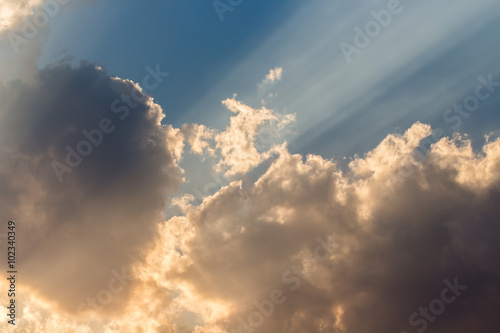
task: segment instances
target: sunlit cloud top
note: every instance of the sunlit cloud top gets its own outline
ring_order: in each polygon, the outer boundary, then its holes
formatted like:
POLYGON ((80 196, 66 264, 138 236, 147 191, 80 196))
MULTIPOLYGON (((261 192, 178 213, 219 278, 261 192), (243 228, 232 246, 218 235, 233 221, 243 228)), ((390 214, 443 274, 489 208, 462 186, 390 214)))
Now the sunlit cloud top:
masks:
POLYGON ((1 33, 12 28, 24 18, 33 13, 33 10, 38 6, 44 2, 44 0, 3 0, 0 4, 0 33, 1 33))

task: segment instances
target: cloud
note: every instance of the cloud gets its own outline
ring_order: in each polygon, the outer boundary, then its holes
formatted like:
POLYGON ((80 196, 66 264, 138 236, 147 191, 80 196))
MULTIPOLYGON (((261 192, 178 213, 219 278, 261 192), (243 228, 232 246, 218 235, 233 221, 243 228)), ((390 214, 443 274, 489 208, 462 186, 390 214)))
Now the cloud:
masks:
POLYGON ((0 3, 0 83, 18 79, 21 79, 31 84, 36 84, 36 78, 39 69, 37 64, 39 59, 42 54, 42 44, 46 39, 50 24, 54 19, 68 8, 77 5, 89 2, 93 2, 93 0, 86 0, 77 2, 69 0, 5 0, 0 3))
POLYGON ((185 213, 188 207, 190 202, 191 202, 195 199, 194 195, 190 194, 186 194, 181 197, 177 197, 172 199, 172 206, 175 206, 181 209, 181 211, 185 213))
MULTIPOLYGON (((112 271, 131 267, 147 250, 151 241, 155 237, 156 225, 163 220, 163 210, 167 204, 168 196, 173 193, 181 182, 181 173, 176 163, 177 158, 170 134, 173 129, 160 124, 163 117, 162 109, 132 81, 109 77, 105 72, 90 64, 83 63, 75 67, 65 64, 55 65, 40 71, 37 85, 28 85, 21 81, 14 81, 0 88, 0 140, 2 144, 0 151, 0 191, 5 206, 0 214, 3 221, 14 219, 18 224, 20 254, 18 260, 22 265, 23 287, 65 313, 85 312, 89 307, 78 307, 90 297, 95 297, 101 289, 106 287, 113 276, 112 271)), ((114 297, 113 301, 100 311, 101 315, 120 309, 128 295, 126 290, 114 297)))
MULTIPOLYGON (((176 300, 185 306, 177 310, 196 312, 203 323, 197 327, 202 333, 215 325, 223 332, 236 332, 242 319, 248 323, 251 313, 259 311, 254 302, 264 304, 273 290, 281 290, 286 299, 283 304, 275 305, 271 316, 262 315, 263 323, 252 328, 256 332, 389 332, 413 331, 423 325, 408 322, 410 315, 441 296, 445 280, 468 286, 452 304, 446 304, 446 311, 427 323, 430 331, 468 332, 473 329, 493 333, 499 325, 495 310, 500 299, 498 288, 500 272, 497 263, 500 256, 497 200, 500 196, 500 139, 486 143, 480 153, 473 153, 466 138, 444 138, 431 147, 425 158, 417 160, 413 150, 431 133, 428 125, 417 123, 404 133, 390 135, 364 157, 355 159, 347 172, 342 172, 334 162, 315 155, 304 157, 288 153, 286 146, 281 146, 278 157, 261 177, 249 188, 242 187, 241 181, 234 181, 197 206, 188 205, 186 216, 172 218, 163 225, 157 247, 150 254, 150 262, 141 267, 142 278, 175 289, 177 296, 160 306, 169 309, 176 300), (327 260, 311 261, 318 246, 318 237, 336 246, 327 260), (410 162, 415 167, 390 188, 391 180, 398 168, 407 168, 410 162)), ((415 320, 425 318, 418 313, 415 320)))
POLYGON ((190 144, 191 150, 193 153, 202 155, 204 151, 213 156, 214 154, 214 149, 210 147, 209 139, 213 139, 214 135, 214 130, 208 129, 205 125, 191 124, 182 124, 182 132, 184 136, 185 141, 190 144))
POLYGON ((237 116, 231 117, 230 124, 224 131, 215 135, 216 147, 220 152, 222 158, 213 169, 217 172, 225 171, 225 176, 229 177, 238 174, 244 174, 267 158, 273 150, 272 148, 264 152, 259 152, 255 143, 258 137, 260 128, 265 125, 270 125, 277 129, 281 129, 295 120, 294 114, 284 115, 279 115, 264 107, 257 109, 252 108, 238 101, 234 97, 226 100, 222 103, 237 116))
POLYGON ((262 85, 273 83, 276 81, 280 81, 281 79, 283 70, 282 67, 276 67, 273 69, 271 69, 262 82, 262 85))
POLYGON ((176 142, 176 156, 181 156, 184 148, 184 143, 188 143, 190 147, 189 151, 197 155, 209 156, 216 162, 212 169, 217 173, 224 172, 225 177, 241 176, 257 166, 274 152, 278 138, 287 134, 286 127, 295 121, 295 114, 280 114, 273 110, 263 107, 256 109, 244 104, 236 99, 236 94, 233 98, 229 98, 221 102, 235 115, 230 118, 230 124, 224 130, 220 131, 197 124, 183 124, 180 129, 172 129, 171 132, 176 142))
POLYGON ((36 8, 44 2, 44 0, 5 0, 0 3, 0 33, 6 30, 12 29, 14 27, 23 19, 28 16, 32 14, 35 8, 36 8))
POLYGON ((255 109, 231 97, 223 102, 234 113, 227 128, 220 132, 193 123, 177 129, 161 123, 163 111, 131 81, 111 77, 88 63, 74 68, 62 63, 41 71, 38 86, 28 86, 18 81, 0 89, 1 107, 0 192, 5 199, 2 220, 15 216, 22 236, 23 288, 33 297, 25 301, 25 325, 36 325, 47 330, 55 325, 82 332, 295 332, 410 332, 423 326, 421 309, 442 296, 443 281, 456 281, 468 287, 435 318, 425 322, 430 331, 495 332, 499 324, 496 313, 500 299, 498 203, 500 196, 500 139, 490 139, 476 152, 465 135, 443 138, 429 148, 425 155, 416 153, 419 146, 433 131, 429 125, 416 123, 402 134, 390 134, 365 156, 356 156, 345 171, 336 162, 313 154, 305 156, 289 153, 286 143, 259 151, 256 139, 264 124, 288 124, 294 117, 278 115, 266 108, 255 109), (195 206, 189 193, 171 201, 184 215, 162 221, 161 211, 167 206, 167 197, 181 183, 182 173, 178 166, 186 141, 195 153, 213 151, 217 169, 234 180, 195 206), (117 129, 103 137, 103 141, 59 182, 51 165, 54 160, 65 163, 67 146, 76 147, 86 137, 81 131, 95 129, 105 117, 112 120, 117 129), (121 268, 132 268, 133 275, 125 288, 91 317, 87 299, 101 295, 121 268), (273 158, 253 183, 244 175, 272 154, 273 158), (141 101, 122 99, 123 95, 137 96, 141 101), (278 292, 282 301, 270 304, 278 292), (408 320, 415 312, 419 323, 408 320), (85 307, 75 311, 85 301, 85 307))

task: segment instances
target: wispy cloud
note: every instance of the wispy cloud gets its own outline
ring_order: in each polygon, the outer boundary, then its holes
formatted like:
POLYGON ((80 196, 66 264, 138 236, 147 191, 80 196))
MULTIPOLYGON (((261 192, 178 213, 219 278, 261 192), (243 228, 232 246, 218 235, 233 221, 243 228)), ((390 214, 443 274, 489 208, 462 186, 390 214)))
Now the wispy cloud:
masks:
POLYGON ((273 69, 271 69, 262 82, 262 84, 268 84, 273 83, 276 81, 280 81, 283 73, 282 67, 276 67, 273 69))

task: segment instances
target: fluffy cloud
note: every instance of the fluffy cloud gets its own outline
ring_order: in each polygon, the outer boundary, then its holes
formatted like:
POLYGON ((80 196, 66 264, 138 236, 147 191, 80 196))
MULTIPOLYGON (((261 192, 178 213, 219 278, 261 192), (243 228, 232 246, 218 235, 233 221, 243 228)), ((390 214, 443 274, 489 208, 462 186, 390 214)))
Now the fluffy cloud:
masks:
POLYGON ((191 124, 183 124, 181 131, 184 135, 184 140, 190 144, 191 150, 193 153, 202 155, 205 152, 213 156, 215 152, 214 148, 210 147, 209 139, 213 139, 215 134, 214 130, 208 129, 205 125, 191 124))
POLYGON ((233 97, 222 102, 231 111, 237 115, 231 118, 230 125, 222 132, 215 135, 216 147, 220 152, 222 159, 213 169, 217 172, 224 171, 227 177, 245 173, 258 165, 269 156, 273 149, 268 150, 264 152, 258 152, 258 146, 255 142, 262 127, 267 124, 276 128, 281 129, 295 120, 294 114, 282 115, 277 115, 273 111, 263 107, 255 109, 244 104, 233 97))
MULTIPOLYGON (((20 254, 18 259, 22 266, 22 280, 27 290, 67 313, 84 312, 91 309, 86 303, 88 297, 96 297, 101 289, 106 287, 113 276, 112 270, 119 272, 141 259, 155 235, 157 224, 162 221, 169 194, 173 193, 181 181, 181 174, 176 164, 175 148, 170 140, 172 128, 160 125, 163 114, 161 108, 133 82, 110 77, 103 71, 83 62, 78 68, 64 63, 40 71, 37 85, 29 85, 19 80, 0 88, 0 140, 2 144, 0 151, 0 190, 2 201, 1 220, 15 219, 18 224, 20 254)), ((121 307, 129 293, 123 292, 116 296, 100 313, 111 312, 121 307)))
POLYGON ((175 129, 178 143, 178 156, 182 155, 185 141, 190 145, 190 151, 198 155, 210 156, 217 161, 213 167, 215 173, 223 172, 226 177, 242 176, 268 158, 276 149, 276 141, 286 133, 286 127, 295 121, 295 114, 279 114, 270 109, 263 107, 256 109, 244 104, 234 96, 221 102, 235 115, 230 118, 230 124, 222 131, 210 129, 203 125, 193 124, 185 124, 179 129, 175 129))
POLYGON ((31 87, 17 81, 0 90, 1 112, 0 188, 4 203, 1 219, 16 218, 22 238, 23 288, 33 297, 24 300, 23 327, 55 331, 54 326, 81 332, 186 332, 209 333, 240 332, 412 332, 426 324, 428 332, 497 332, 500 275, 499 258, 500 139, 489 139, 478 153, 464 135, 440 139, 423 156, 416 149, 431 133, 431 127, 417 122, 403 134, 389 134, 371 153, 355 158, 346 170, 322 156, 290 154, 285 143, 266 150, 257 149, 256 140, 265 124, 288 124, 294 117, 278 115, 266 108, 254 109, 233 98, 223 102, 233 114, 229 126, 221 133, 193 123, 177 129, 161 123, 162 111, 134 82, 108 77, 105 72, 85 63, 75 69, 63 64, 41 71, 39 84, 31 87), (215 167, 234 180, 196 206, 190 203, 194 197, 190 193, 172 201, 184 214, 161 222, 168 195, 181 181, 182 173, 177 166, 187 142, 197 155, 206 150, 212 158, 220 158, 215 167), (115 127, 76 167, 66 165, 67 146, 77 150, 86 130, 97 129, 103 118, 109 118, 115 127), (426 321, 420 310, 442 296, 445 280, 453 282, 468 286, 441 313, 426 321), (101 295, 122 268, 133 268, 124 288, 93 315, 87 299, 101 295), (255 182, 248 182, 244 174, 267 159, 269 164, 255 182), (54 161, 72 168, 59 181, 52 166, 54 161), (84 301, 86 307, 75 310, 84 301))
MULTIPOLYGON (((305 157, 290 154, 284 145, 279 150, 279 156, 251 188, 244 189, 240 181, 235 181, 204 201, 200 206, 189 206, 185 217, 176 217, 166 222, 161 232, 162 240, 149 257, 151 261, 142 268, 142 279, 175 289, 177 297, 191 304, 178 311, 195 311, 200 332, 235 332, 389 332, 414 331, 423 327, 423 315, 417 313, 440 297, 446 280, 468 286, 451 304, 446 304, 446 312, 426 321, 429 332, 463 332, 476 331, 495 332, 499 323, 495 314, 500 300, 498 290, 500 272, 497 263, 500 258, 498 217, 500 139, 485 144, 481 153, 474 153, 465 138, 443 139, 431 147, 425 158, 417 159, 414 153, 420 142, 430 134, 430 126, 417 123, 403 134, 390 135, 375 149, 364 157, 355 159, 345 173, 333 162, 311 154, 305 157), (252 312, 259 311, 254 302, 265 304, 273 290, 283 291, 285 302, 274 306, 274 312, 259 325, 238 331, 242 319, 248 323, 252 312), (333 245, 328 260, 316 261, 313 253, 318 250, 318 238, 333 245), (394 183, 393 177, 401 169, 409 170, 410 163, 412 168, 394 183), (416 312, 412 327, 408 318, 416 312), (201 310, 201 304, 210 308, 201 310)), ((175 302, 175 298, 160 305, 168 310, 175 302)), ((249 322, 258 322, 255 315, 249 322)))

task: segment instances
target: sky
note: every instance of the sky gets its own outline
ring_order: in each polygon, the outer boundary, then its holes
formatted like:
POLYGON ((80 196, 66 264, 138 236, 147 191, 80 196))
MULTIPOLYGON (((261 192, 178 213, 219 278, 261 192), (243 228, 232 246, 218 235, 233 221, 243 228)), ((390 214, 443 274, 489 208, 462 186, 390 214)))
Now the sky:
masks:
POLYGON ((0 324, 4 332, 258 333, 279 332, 386 333, 497 332, 500 322, 499 218, 500 178, 500 43, 500 5, 494 0, 432 2, 428 0, 310 1, 211 0, 194 2, 167 0, 1 0, 0 11, 0 243, 3 255, 0 300, 6 314, 0 324), (16 279, 8 281, 8 251, 16 251, 16 279))

